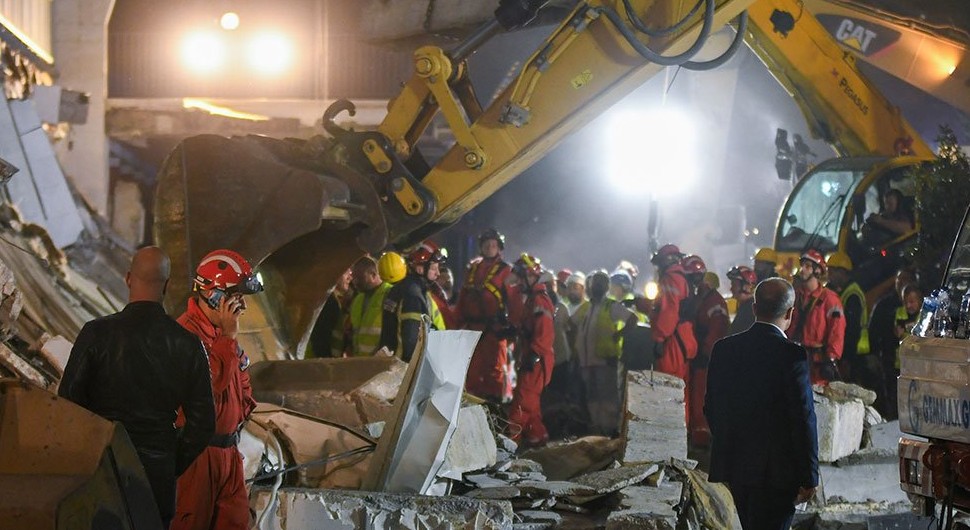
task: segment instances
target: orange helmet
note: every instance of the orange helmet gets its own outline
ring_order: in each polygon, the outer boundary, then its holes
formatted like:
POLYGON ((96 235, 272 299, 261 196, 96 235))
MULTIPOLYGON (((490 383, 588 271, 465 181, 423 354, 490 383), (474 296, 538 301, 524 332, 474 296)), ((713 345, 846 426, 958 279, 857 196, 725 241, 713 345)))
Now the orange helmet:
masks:
POLYGON ((823 255, 817 249, 808 249, 800 256, 800 261, 808 261, 812 263, 820 269, 820 273, 824 276, 827 272, 827 266, 823 255))
POLYGON ((706 265, 700 257, 696 255, 688 255, 681 262, 681 264, 684 269, 686 274, 703 274, 707 272, 706 265))
POLYGON ((418 265, 426 265, 432 262, 443 263, 447 262, 447 251, 439 246, 431 240, 425 240, 415 249, 408 254, 407 259, 408 263, 413 266, 418 265))

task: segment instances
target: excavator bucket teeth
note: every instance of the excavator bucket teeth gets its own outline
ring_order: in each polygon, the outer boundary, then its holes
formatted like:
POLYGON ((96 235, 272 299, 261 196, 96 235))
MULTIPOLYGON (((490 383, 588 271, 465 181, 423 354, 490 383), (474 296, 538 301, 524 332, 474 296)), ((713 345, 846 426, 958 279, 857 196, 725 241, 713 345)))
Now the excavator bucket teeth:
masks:
POLYGON ((253 297, 256 304, 242 320, 242 331, 253 330, 252 340, 243 345, 253 359, 291 357, 304 349, 315 320, 333 282, 366 250, 374 251, 386 244, 386 228, 377 194, 367 180, 352 169, 339 164, 327 146, 301 140, 285 141, 261 137, 228 138, 212 135, 203 135, 184 139, 168 157, 159 174, 155 203, 155 240, 172 258, 172 273, 165 308, 174 315, 184 310, 191 288, 195 265, 206 253, 219 248, 235 249, 254 265, 262 277, 267 290, 253 297))

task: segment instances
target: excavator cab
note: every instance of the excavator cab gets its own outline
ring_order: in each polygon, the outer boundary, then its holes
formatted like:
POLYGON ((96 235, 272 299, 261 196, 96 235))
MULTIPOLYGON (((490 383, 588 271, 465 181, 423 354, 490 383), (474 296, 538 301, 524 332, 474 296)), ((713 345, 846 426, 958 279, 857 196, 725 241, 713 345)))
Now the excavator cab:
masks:
POLYGON ((799 181, 782 209, 775 237, 775 248, 779 254, 779 263, 784 270, 795 270, 802 252, 812 247, 827 255, 840 249, 852 258, 854 279, 867 291, 877 290, 881 293, 898 267, 901 254, 917 233, 918 221, 914 208, 915 191, 910 171, 923 160, 914 156, 895 158, 873 156, 832 159, 819 164, 799 181), (896 224, 890 229, 876 222, 873 216, 881 216, 910 221, 896 224))

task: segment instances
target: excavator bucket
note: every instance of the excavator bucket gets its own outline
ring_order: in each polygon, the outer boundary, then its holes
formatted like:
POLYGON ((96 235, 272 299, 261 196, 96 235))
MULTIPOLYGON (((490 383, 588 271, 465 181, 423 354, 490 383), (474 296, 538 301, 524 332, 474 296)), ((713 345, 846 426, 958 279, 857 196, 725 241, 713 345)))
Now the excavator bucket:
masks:
POLYGON ((379 197, 370 180, 339 161, 346 151, 338 144, 320 136, 310 140, 281 140, 255 136, 232 138, 203 134, 183 140, 165 161, 159 175, 155 201, 155 242, 172 257, 172 273, 165 308, 175 316, 184 310, 198 261, 210 251, 224 247, 238 252, 251 262, 263 280, 265 291, 253 297, 258 307, 252 308, 241 320, 242 344, 253 359, 295 358, 305 347, 312 327, 333 283, 365 251, 379 252, 387 243, 387 230, 379 197))

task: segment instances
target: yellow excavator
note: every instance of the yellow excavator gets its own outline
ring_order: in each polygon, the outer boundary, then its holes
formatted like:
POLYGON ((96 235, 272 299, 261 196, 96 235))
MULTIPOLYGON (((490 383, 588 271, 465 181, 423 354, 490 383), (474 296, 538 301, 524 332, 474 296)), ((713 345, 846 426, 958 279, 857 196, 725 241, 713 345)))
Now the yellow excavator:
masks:
POLYGON ((854 61, 797 0, 699 0, 688 2, 640 0, 581 0, 524 65, 515 80, 485 107, 470 83, 465 59, 493 34, 526 26, 545 2, 540 0, 502 0, 491 20, 450 51, 429 45, 414 52, 414 75, 390 104, 386 119, 373 131, 344 130, 334 122, 335 115, 355 112, 352 102, 336 101, 323 116, 327 135, 304 140, 281 140, 262 137, 225 138, 211 135, 186 138, 169 156, 160 172, 156 198, 155 240, 171 254, 174 263, 168 309, 180 312, 188 295, 193 264, 206 253, 221 246, 236 249, 257 265, 267 289, 245 322, 245 345, 258 358, 295 358, 303 351, 319 309, 338 275, 364 252, 379 252, 389 244, 406 247, 450 225, 557 145, 560 141, 667 66, 701 69, 716 68, 746 41, 801 106, 814 134, 832 144, 841 155, 864 156, 827 162, 801 180, 779 223, 778 250, 815 244, 825 251, 843 247, 847 221, 863 204, 853 198, 897 170, 933 155, 900 113, 861 76, 854 61), (457 141, 439 161, 430 164, 414 145, 436 113, 442 113, 457 141), (720 58, 706 62, 691 61, 712 33, 734 20, 737 36, 720 58), (839 178, 818 177, 823 170, 839 178))

